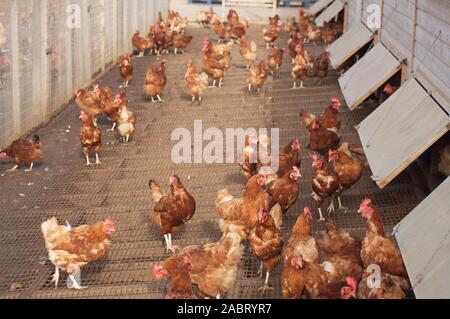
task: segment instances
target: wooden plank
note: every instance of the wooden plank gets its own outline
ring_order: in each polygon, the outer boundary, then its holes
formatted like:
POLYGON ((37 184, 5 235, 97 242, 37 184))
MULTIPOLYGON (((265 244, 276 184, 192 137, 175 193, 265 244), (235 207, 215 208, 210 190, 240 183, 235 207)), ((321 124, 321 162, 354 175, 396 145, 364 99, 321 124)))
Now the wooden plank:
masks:
MULTIPOLYGON (((42 49, 42 41, 43 35, 41 31, 42 21, 46 17, 43 17, 41 9, 43 3, 36 1, 33 4, 33 29, 32 33, 33 45, 33 69, 32 74, 33 80, 33 87, 38 88, 36 87, 42 88, 42 84, 47 81, 43 79, 44 70, 43 67, 43 61, 46 57, 42 49)), ((34 118, 38 117, 40 122, 44 120, 42 112, 42 97, 48 92, 41 89, 38 90, 34 89, 32 90, 33 98, 33 109, 32 113, 34 118)))
POLYGON ((308 13, 314 16, 318 14, 334 1, 335 0, 319 0, 313 4, 310 8, 306 10, 308 13))
POLYGON ((84 55, 83 53, 82 60, 84 61, 83 66, 83 80, 82 85, 87 86, 91 84, 93 72, 91 62, 91 54, 85 54, 91 52, 89 35, 91 34, 90 19, 88 10, 89 10, 89 0, 82 0, 81 4, 83 5, 81 9, 82 13, 82 30, 80 30, 80 36, 82 40, 82 44, 84 55))
POLYGON ((373 39, 374 35, 365 25, 358 21, 358 24, 330 45, 327 49, 331 54, 330 58, 331 64, 334 69, 337 69, 359 50, 373 39))
POLYGON ((226 17, 226 4, 227 0, 222 0, 222 7, 221 20, 224 21, 225 21, 226 17))
POLYGON ((100 32, 101 36, 100 51, 100 64, 101 72, 104 72, 106 68, 106 61, 105 57, 106 47, 106 5, 105 0, 100 0, 101 12, 101 28, 100 32))
POLYGON ((119 52, 118 45, 118 23, 120 18, 118 15, 118 4, 117 0, 113 0, 112 19, 114 20, 112 21, 113 27, 113 34, 112 32, 113 39, 112 43, 113 61, 114 63, 118 61, 119 52))
POLYGON ((414 0, 413 22, 413 32, 412 36, 411 53, 410 63, 411 65, 411 75, 414 73, 415 53, 416 40, 417 24, 417 16, 418 4, 418 0, 414 0))
POLYGON ((12 130, 14 138, 19 136, 21 132, 21 123, 20 88, 20 75, 19 48, 19 37, 18 14, 18 4, 16 0, 11 3, 11 11, 10 9, 11 19, 10 18, 11 26, 10 28, 11 32, 11 58, 12 96, 12 117, 13 123, 12 130))
POLYGON ((392 96, 367 117, 357 128, 364 149, 373 174, 373 178, 380 188, 384 188, 407 167, 450 129, 450 118, 414 78, 406 83, 392 96))
MULTIPOLYGON (((450 99, 448 96, 448 86, 446 86, 432 73, 426 68, 422 68, 414 73, 414 76, 430 90, 437 101, 449 114, 450 112, 450 99)), ((416 65, 418 62, 416 59, 416 65)))
POLYGON ((450 295, 450 274, 447 269, 450 269, 450 238, 449 234, 450 224, 450 207, 449 203, 450 193, 450 176, 421 203, 402 220, 396 228, 395 234, 412 285, 417 299, 447 299, 450 295))
POLYGON ((323 27, 324 23, 330 21, 336 17, 343 9, 344 11, 344 2, 340 0, 335 0, 332 4, 325 9, 315 20, 315 24, 320 27, 323 27))
POLYGON ((345 1, 344 8, 344 17, 343 28, 343 32, 346 33, 349 29, 349 2, 347 1, 345 1))
POLYGON ((273 1, 271 0, 265 0, 261 1, 257 0, 247 0, 243 1, 239 0, 227 0, 226 3, 227 6, 239 6, 258 7, 262 7, 273 8, 273 1))
MULTIPOLYGON (((65 96, 70 97, 73 93, 73 86, 74 88, 73 79, 73 69, 72 62, 73 58, 72 41, 72 33, 73 33, 72 29, 66 27, 65 30, 65 60, 66 66, 65 64, 66 74, 65 80, 66 82, 66 92, 65 96)), ((70 0, 65 0, 64 3, 64 8, 67 8, 70 4, 70 0)))
POLYGON ((348 106, 352 111, 358 106, 368 97, 374 92, 400 69, 401 65, 399 61, 395 57, 382 43, 379 43, 371 50, 342 76, 338 80, 342 91, 348 106))

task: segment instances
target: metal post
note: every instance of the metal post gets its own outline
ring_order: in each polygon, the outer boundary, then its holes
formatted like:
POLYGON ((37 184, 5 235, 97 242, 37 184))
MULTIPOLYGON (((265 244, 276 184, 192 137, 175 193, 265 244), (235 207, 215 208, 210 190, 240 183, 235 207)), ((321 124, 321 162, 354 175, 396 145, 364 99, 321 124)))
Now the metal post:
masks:
POLYGON ((279 0, 273 0, 272 16, 272 17, 276 15, 277 9, 277 1, 279 0))

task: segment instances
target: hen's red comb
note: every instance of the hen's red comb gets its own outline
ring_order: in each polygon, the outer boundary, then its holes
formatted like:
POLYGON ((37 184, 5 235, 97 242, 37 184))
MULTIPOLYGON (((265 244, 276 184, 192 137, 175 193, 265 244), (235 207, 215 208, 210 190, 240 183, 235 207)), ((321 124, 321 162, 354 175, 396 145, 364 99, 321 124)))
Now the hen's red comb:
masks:
POLYGON ((363 200, 360 205, 360 208, 364 208, 371 204, 372 202, 373 201, 369 198, 367 198, 363 200))
POLYGON ((334 104, 334 103, 339 104, 341 103, 339 99, 338 98, 334 98, 330 101, 334 104))
POLYGON ((353 291, 356 291, 357 287, 357 282, 355 278, 351 277, 347 277, 346 279, 346 283, 350 286, 353 291))

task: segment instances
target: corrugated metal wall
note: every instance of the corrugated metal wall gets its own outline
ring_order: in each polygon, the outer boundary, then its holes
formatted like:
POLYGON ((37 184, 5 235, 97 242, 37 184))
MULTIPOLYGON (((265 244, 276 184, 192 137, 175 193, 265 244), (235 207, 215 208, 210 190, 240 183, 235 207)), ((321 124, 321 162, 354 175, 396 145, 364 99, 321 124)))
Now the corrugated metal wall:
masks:
POLYGON ((412 76, 413 69, 418 79, 434 92, 433 94, 443 106, 449 108, 450 100, 450 7, 450 0, 405 0, 399 1, 395 0, 349 0, 349 22, 350 28, 358 21, 362 13, 362 20, 365 24, 369 15, 367 9, 370 4, 378 4, 383 15, 382 19, 381 40, 389 47, 395 49, 407 59, 408 73, 408 79, 412 76), (357 6, 362 1, 362 10, 357 6))
POLYGON ((154 22, 160 9, 166 17, 169 1, 143 0, 1 0, 0 6, 0 147, 4 146, 33 128, 48 120, 61 109, 63 104, 68 102, 77 88, 88 85, 109 66, 115 63, 119 55, 132 50, 131 37, 134 30, 138 29, 141 33, 146 34, 150 23, 154 22), (81 15, 81 29, 69 28, 68 24, 78 11, 81 15))

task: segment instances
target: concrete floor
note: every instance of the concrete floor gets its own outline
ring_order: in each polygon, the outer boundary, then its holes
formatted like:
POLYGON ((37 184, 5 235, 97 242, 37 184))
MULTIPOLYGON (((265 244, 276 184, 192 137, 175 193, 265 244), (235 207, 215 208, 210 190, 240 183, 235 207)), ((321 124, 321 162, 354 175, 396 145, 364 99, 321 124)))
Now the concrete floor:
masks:
MULTIPOLYGON (((142 85, 147 65, 159 63, 159 59, 153 56, 135 59, 135 78, 128 90, 130 106, 138 118, 137 133, 129 145, 122 144, 114 134, 106 134, 111 122, 102 118, 99 122, 103 132, 104 146, 100 156, 104 165, 87 168, 80 151, 78 108, 72 103, 49 124, 38 130, 43 144, 44 159, 31 174, 20 171, 0 177, 0 191, 2 195, 0 210, 0 298, 163 298, 168 291, 167 281, 156 281, 152 275, 152 266, 171 256, 165 252, 163 237, 151 221, 152 207, 147 181, 154 177, 167 191, 167 177, 174 169, 197 200, 197 213, 174 237, 174 244, 182 247, 217 241, 221 236, 217 223, 218 217, 214 203, 218 189, 228 186, 235 195, 240 195, 245 183, 236 164, 218 165, 172 164, 170 153, 174 143, 169 138, 175 128, 192 128, 194 120, 203 120, 204 127, 257 127, 276 127, 281 129, 281 143, 285 144, 295 137, 301 138, 303 145, 307 145, 307 135, 299 120, 298 114, 301 109, 320 113, 333 97, 343 98, 337 82, 337 74, 332 70, 321 86, 310 86, 302 90, 291 90, 289 57, 285 58, 279 78, 269 80, 260 95, 246 93, 246 70, 238 49, 234 47, 232 68, 226 75, 223 89, 208 89, 202 105, 192 104, 183 79, 187 60, 192 59, 198 66, 201 60, 200 47, 204 37, 213 36, 210 29, 189 28, 186 33, 194 35, 194 40, 185 55, 168 56, 168 84, 163 93, 165 104, 151 104, 143 98, 142 85), (117 221, 117 229, 112 239, 112 248, 107 258, 87 266, 82 271, 82 284, 90 287, 82 291, 72 291, 65 287, 65 274, 57 290, 49 284, 54 268, 47 259, 47 254, 40 230, 40 223, 55 215, 60 222, 69 221, 72 225, 89 224, 111 217, 117 221)), ((351 213, 338 213, 335 218, 339 227, 348 228, 354 235, 363 236, 365 223, 355 212, 362 198, 370 197, 381 207, 386 231, 390 231, 419 201, 414 194, 414 186, 408 176, 403 174, 382 191, 370 179, 370 169, 365 161, 363 177, 360 182, 343 196, 343 204, 350 208, 351 213)), ((248 249, 240 265, 236 285, 227 297, 233 298, 258 298, 257 289, 263 284, 256 274, 259 264, 248 249)), ((291 227, 304 206, 314 207, 310 197, 312 171, 308 151, 302 150, 301 194, 298 201, 286 215, 283 228, 285 240, 289 237, 291 227)), ((343 105, 343 140, 354 143, 360 142, 354 127, 373 110, 368 107, 351 112, 343 105)), ((265 298, 280 298, 279 277, 282 266, 278 266, 269 282, 275 289, 266 293, 265 298)), ((101 84, 117 88, 120 81, 119 71, 115 68, 106 74, 101 84)), ((252 26, 249 37, 258 41, 260 57, 265 56, 266 52, 261 39, 261 26, 252 26)), ((13 164, 5 160, 0 163, 0 172, 5 172, 13 164)), ((314 233, 319 235, 324 226, 314 222, 314 233)), ((308 47, 314 53, 320 53, 323 47, 308 47)), ((285 45, 287 38, 279 39, 279 46, 285 45)))

